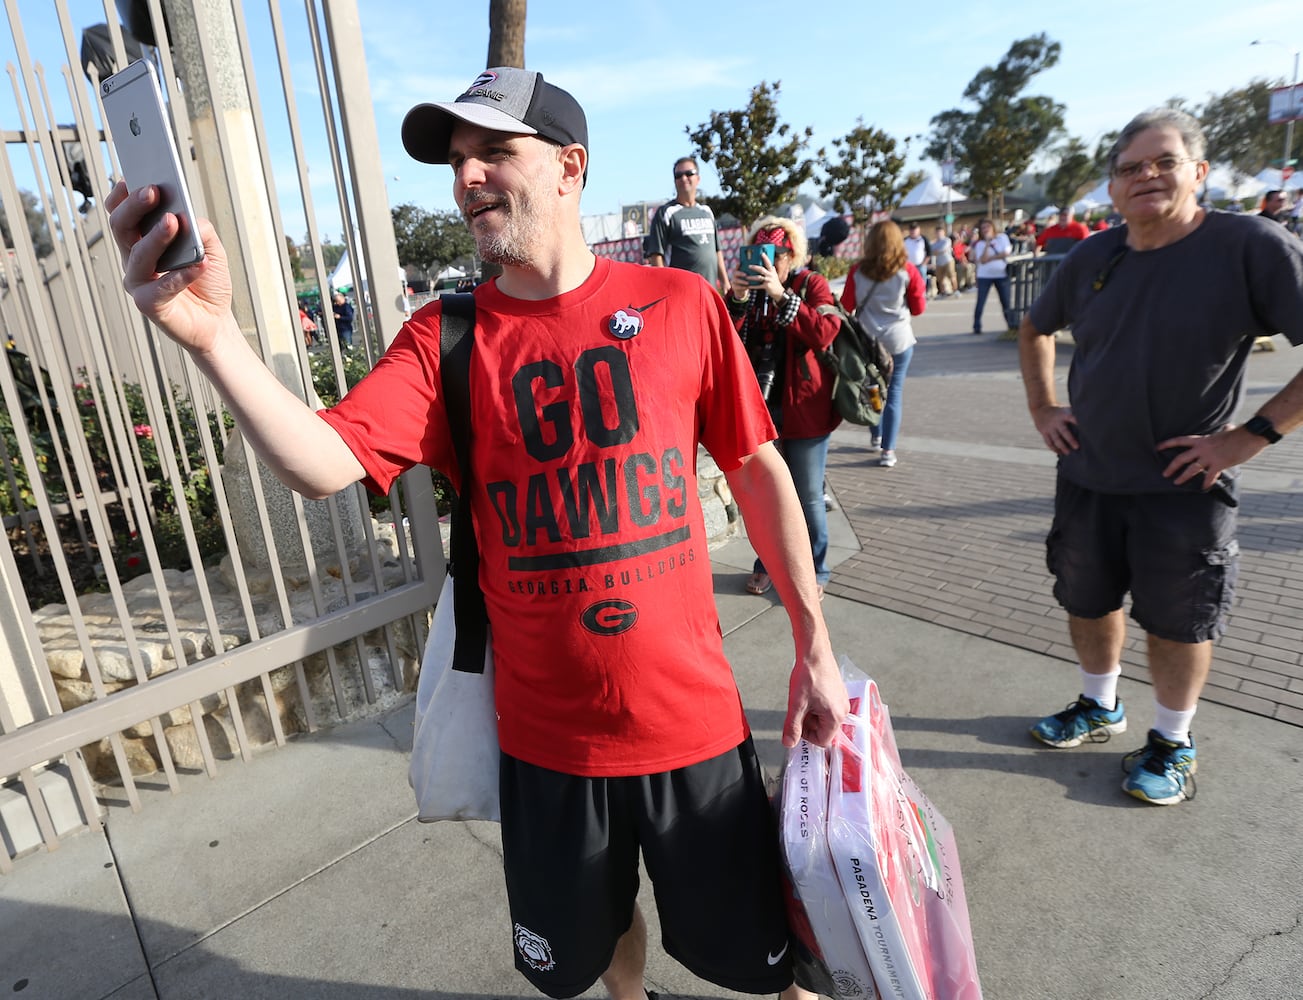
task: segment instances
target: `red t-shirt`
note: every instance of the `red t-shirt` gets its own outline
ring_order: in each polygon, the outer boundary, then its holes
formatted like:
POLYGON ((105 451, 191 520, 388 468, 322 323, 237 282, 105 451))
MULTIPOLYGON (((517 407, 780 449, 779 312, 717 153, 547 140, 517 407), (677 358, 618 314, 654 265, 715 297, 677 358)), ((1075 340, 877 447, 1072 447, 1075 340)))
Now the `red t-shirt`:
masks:
POLYGON ((1053 239, 1064 239, 1085 240, 1091 233, 1084 223, 1076 220, 1063 224, 1056 223, 1043 230, 1036 238, 1037 246, 1043 248, 1047 241, 1053 239))
MULTIPOLYGON (((480 578, 493 631, 500 746, 528 763, 575 775, 618 776, 666 771, 699 762, 736 746, 748 732, 733 674, 724 656, 696 478, 697 442, 703 442, 723 471, 734 469, 775 434, 743 350, 720 297, 696 274, 674 269, 648 268, 598 258, 592 275, 574 291, 541 302, 508 298, 492 282, 476 289, 477 319, 471 366, 473 517, 481 553, 480 578)), ((457 476, 439 380, 439 306, 436 302, 413 315, 372 373, 323 416, 341 435, 367 471, 366 486, 383 493, 399 473, 420 462, 457 476)))

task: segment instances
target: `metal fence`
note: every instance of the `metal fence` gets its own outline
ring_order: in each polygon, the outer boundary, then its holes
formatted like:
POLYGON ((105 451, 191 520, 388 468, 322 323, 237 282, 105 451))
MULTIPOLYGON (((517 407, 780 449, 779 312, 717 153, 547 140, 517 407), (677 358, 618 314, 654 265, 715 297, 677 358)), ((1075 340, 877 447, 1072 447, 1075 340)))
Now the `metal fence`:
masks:
POLYGON ((1011 306, 1008 319, 1011 329, 1016 329, 1046 286, 1050 277, 1066 254, 1047 254, 1039 255, 1023 254, 1008 257, 1008 273, 1010 280, 1010 296, 1011 306))
MULTIPOLYGON (((177 793, 179 770, 217 771, 221 758, 249 759, 255 747, 395 699, 411 687, 444 566, 430 474, 414 470, 378 505, 357 486, 324 501, 305 501, 268 477, 191 361, 141 320, 125 297, 102 203, 116 169, 97 98, 100 69, 84 60, 87 25, 73 26, 66 0, 28 6, 28 18, 63 40, 56 55, 31 52, 16 0, 4 0, 13 42, 12 104, 0 103, 0 217, 6 233, 0 263, 0 318, 8 339, 7 364, 0 364, 0 504, 6 535, 0 560, 0 874, 24 854, 53 849, 70 829, 101 824, 96 783, 120 785, 133 810, 141 808, 140 779, 177 793)), ((254 45, 243 5, 217 0, 148 0, 149 26, 173 44, 143 50, 159 69, 198 208, 213 219, 232 259, 237 321, 279 378, 306 401, 337 396, 383 347, 378 330, 396 331, 401 319, 397 260, 374 131, 355 0, 307 0, 287 22, 278 0, 268 2, 254 45), (302 336, 282 219, 287 197, 273 183, 272 134, 297 167, 296 209, 306 218, 317 289, 329 291, 306 168, 310 155, 329 158, 349 252, 372 275, 368 299, 358 303, 362 350, 342 356, 328 309, 329 337, 310 347, 302 336), (316 79, 295 81, 288 58, 290 43, 310 49, 316 79)), ((129 60, 114 3, 106 0, 100 36, 118 69, 129 60)))

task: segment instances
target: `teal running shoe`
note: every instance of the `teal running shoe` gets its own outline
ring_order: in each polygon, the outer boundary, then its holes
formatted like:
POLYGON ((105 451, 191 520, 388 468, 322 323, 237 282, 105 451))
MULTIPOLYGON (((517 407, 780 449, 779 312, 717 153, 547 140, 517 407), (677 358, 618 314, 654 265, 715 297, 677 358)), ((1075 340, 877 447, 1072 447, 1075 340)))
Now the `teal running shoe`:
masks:
POLYGON ((1092 699, 1081 694, 1076 702, 1059 712, 1042 719, 1030 728, 1030 735, 1040 742, 1055 748, 1069 748, 1077 746, 1083 742, 1107 742, 1112 735, 1125 732, 1127 727, 1123 703, 1118 700, 1114 709, 1110 710, 1105 709, 1092 699))
POLYGON ((1160 805, 1175 805, 1187 799, 1194 800, 1196 793, 1194 776, 1196 769, 1196 752, 1191 734, 1191 745, 1187 746, 1169 741, 1152 728, 1148 733, 1146 746, 1125 756, 1121 765, 1128 774, 1121 787, 1126 793, 1151 804, 1160 805))

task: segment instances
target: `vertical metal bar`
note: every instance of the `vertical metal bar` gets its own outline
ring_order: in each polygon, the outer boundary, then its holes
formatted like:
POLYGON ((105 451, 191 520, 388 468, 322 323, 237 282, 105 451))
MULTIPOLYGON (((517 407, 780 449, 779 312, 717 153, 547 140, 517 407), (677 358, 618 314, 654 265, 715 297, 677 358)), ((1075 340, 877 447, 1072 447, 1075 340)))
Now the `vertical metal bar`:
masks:
POLYGON ((69 767, 79 804, 88 828, 94 832, 100 832, 102 825, 99 814, 99 805, 85 761, 80 750, 67 753, 64 758, 69 767))
MULTIPOLYGON (((25 40, 11 0, 6 0, 34 122, 33 134, 45 158, 48 175, 59 174, 50 145, 41 102, 35 98, 42 90, 36 83, 34 70, 26 56, 25 40)), ((142 684, 148 678, 133 631, 128 627, 129 615, 114 564, 107 554, 102 563, 118 616, 123 625, 123 636, 137 682, 142 684)), ((80 619, 75 593, 58 545, 51 548, 69 603, 69 609, 80 634, 87 671, 97 696, 104 695, 93 650, 80 619)), ((85 444, 76 433, 66 436, 78 477, 83 483, 94 484, 96 480, 85 444)), ((86 507, 100 553, 111 553, 108 525, 98 504, 87 502, 86 507)), ((38 341, 53 345, 54 317, 47 314, 52 305, 42 299, 40 308, 33 308, 38 341)), ((38 272, 30 240, 23 225, 14 227, 19 264, 33 274, 38 272)), ((119 735, 113 734, 111 742, 133 808, 139 808, 139 803, 119 735)), ((63 420, 76 419, 77 409, 64 384, 54 379, 55 393, 63 420)), ((0 176, 0 197, 12 204, 21 204, 15 193, 13 176, 5 159, 0 176)), ((51 538, 58 539, 57 523, 51 518, 43 488, 35 492, 44 503, 42 514, 51 538)), ((7 368, 0 375, 7 396, 13 399, 13 389, 7 368)), ((31 469, 37 467, 28 444, 22 441, 25 460, 31 469)), ((161 726, 156 719, 151 721, 161 741, 161 726)), ((92 484, 87 496, 93 498, 95 490, 92 484)), ((116 414, 113 408, 106 408, 111 418, 116 414)), ((101 356, 99 367, 107 367, 101 356)), ((140 504, 137 492, 133 498, 140 504)))
MULTIPOLYGON (((38 395, 46 422, 52 437, 54 456, 62 480, 67 486, 68 501, 74 512, 74 521, 84 552, 91 558, 92 549, 81 518, 75 515, 80 506, 77 496, 79 489, 78 481, 69 470, 65 459, 66 449, 46 391, 44 380, 37 375, 36 382, 38 395)), ((28 127, 26 116, 22 111, 22 94, 13 65, 8 70, 25 137, 31 157, 34 171, 38 169, 30 144, 31 131, 28 127)), ((26 345, 35 375, 40 369, 51 367, 46 355, 46 346, 41 337, 33 337, 31 343, 26 345)), ((13 232, 16 225, 26 226, 25 220, 19 215, 11 220, 10 231, 13 232)), ((16 297, 18 292, 18 281, 14 282, 16 297)), ((29 295, 33 292, 29 284, 27 290, 29 295)), ((88 486, 85 492, 91 493, 88 486)), ((36 469, 31 469, 33 476, 36 469)))
POLYGON ((19 779, 28 806, 31 810, 44 844, 49 851, 58 850, 59 840, 36 779, 36 772, 31 768, 25 768, 20 772, 19 779))
POLYGON ((323 7, 330 42, 345 141, 358 209, 358 221, 365 249, 374 319, 380 330, 386 332, 377 341, 387 347, 405 319, 402 308, 403 293, 398 259, 384 173, 380 159, 373 154, 379 144, 362 40, 364 34, 355 0, 332 0, 323 7))
MULTIPOLYGON (((102 388, 96 378, 91 384, 102 404, 96 413, 108 412, 109 425, 101 424, 106 447, 112 457, 115 440, 120 452, 134 457, 134 462, 115 465, 119 496, 124 512, 145 548, 156 584, 165 618, 172 626, 173 639, 180 644, 160 570, 160 562, 149 519, 151 503, 143 461, 135 436, 129 429, 132 419, 125 393, 125 379, 117 363, 116 355, 102 337, 87 336, 88 312, 91 294, 84 281, 84 271, 74 267, 61 267, 61 271, 74 290, 71 299, 82 306, 80 313, 83 323, 75 328, 84 350, 88 347, 97 371, 107 373, 115 405, 111 407, 97 392, 102 388), (139 518, 130 516, 133 508, 140 512, 139 518)), ((178 793, 179 787, 160 719, 150 720, 159 760, 172 791, 178 793)), ((166 435, 160 435, 157 442, 158 455, 164 466, 170 466, 176 495, 181 496, 179 478, 174 461, 170 462, 170 442, 166 435)), ((119 608, 124 634, 130 650, 136 640, 124 599, 120 599, 119 608)), ((144 379, 142 394, 157 424, 157 395, 148 379, 144 379)), ((56 169, 68 190, 70 186, 59 157, 51 158, 47 153, 47 170, 56 169)), ((134 657, 138 682, 145 683, 149 678, 142 661, 134 657)), ((50 117, 50 102, 39 69, 36 75, 45 99, 46 119, 50 117)), ((79 230, 66 215, 61 229, 71 235, 79 230)), ((199 565, 197 550, 190 533, 192 559, 199 565)), ((130 345, 138 360, 140 355, 138 342, 130 345)), ((101 548, 102 558, 107 561, 113 553, 101 548)), ((116 576, 107 573, 112 590, 116 576)), ((145 366, 137 363, 138 370, 146 372, 145 366)), ((88 502, 99 492, 96 486, 88 502)))
MULTIPOLYGON (((26 537, 34 575, 43 576, 44 570, 38 555, 38 544, 32 522, 25 516, 27 509, 22 500, 19 486, 13 470, 13 461, 4 437, 0 434, 0 459, 3 463, 11 497, 18 517, 19 527, 26 537)), ((0 316, 0 322, 4 318, 0 316)))

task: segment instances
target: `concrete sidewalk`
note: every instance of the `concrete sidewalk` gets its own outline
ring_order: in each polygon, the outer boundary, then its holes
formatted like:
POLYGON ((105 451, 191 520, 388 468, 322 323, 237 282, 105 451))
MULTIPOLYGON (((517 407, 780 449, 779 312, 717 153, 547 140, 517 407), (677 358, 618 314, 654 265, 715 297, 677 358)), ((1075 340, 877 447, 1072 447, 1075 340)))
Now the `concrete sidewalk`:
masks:
MULTIPOLYGON (((1131 714, 1131 731, 1108 744, 1063 752, 1037 747, 1025 734, 1029 722, 1073 700, 1077 678, 1040 555, 1052 495, 1053 467, 1024 414, 1014 344, 970 335, 972 296, 936 301, 916 325, 921 341, 910 375, 899 467, 882 470, 867 462, 862 429, 836 432, 828 476, 842 508, 831 517, 835 568, 824 607, 837 647, 877 680, 892 710, 904 763, 957 831, 984 994, 990 1000, 1090 997, 1094 1000, 1303 999, 1303 764, 1300 748, 1303 662, 1296 637, 1303 594, 1303 434, 1294 435, 1254 464, 1243 512, 1246 555, 1242 598, 1195 727, 1200 757, 1198 798, 1174 809, 1148 807, 1120 793, 1120 756, 1141 745, 1153 708, 1138 649, 1129 657, 1120 693, 1131 714)), ((406 778, 411 704, 385 717, 345 726, 254 757, 253 763, 223 762, 219 781, 189 775, 177 800, 164 787, 142 785, 143 811, 112 802, 105 834, 69 838, 54 855, 26 858, 0 882, 0 990, 28 1000, 365 1000, 536 997, 513 969, 496 826, 484 824, 417 824, 406 778)), ((719 615, 760 751, 769 766, 777 767, 791 645, 786 618, 775 599, 742 593, 752 554, 742 538, 713 554, 719 615)), ((647 984, 667 998, 736 997, 697 980, 666 957, 656 941, 653 901, 644 893, 653 935, 647 984)), ((1298 351, 1253 357, 1249 389, 1252 406, 1298 370, 1298 351)))
MULTIPOLYGON (((1068 665, 1000 643, 830 595, 824 606, 838 645, 876 678, 892 707, 904 763, 957 829, 984 992, 992 1000, 1078 996, 1146 999, 1303 997, 1303 878, 1298 729, 1216 704, 1201 708, 1197 727, 1204 785, 1196 801, 1171 810, 1146 807, 1120 793, 1119 755, 1143 741, 1142 722, 1113 744, 1060 753, 1035 747, 1026 736, 1027 721, 1062 702, 1072 684, 1068 665)), ((180 800, 155 791, 140 814, 113 805, 104 835, 70 838, 54 856, 29 859, 0 883, 0 989, 30 1000, 200 1000, 372 1000, 534 997, 512 966, 497 828, 488 824, 418 824, 405 781, 411 705, 385 718, 345 726, 226 768, 219 781, 187 778, 180 800)), ((752 553, 741 539, 715 554, 717 603, 762 757, 778 765, 790 642, 786 617, 775 601, 741 593, 752 553)), ((736 997, 699 981, 669 960, 653 939, 647 983, 666 997, 736 997)), ((1148 689, 1124 680, 1121 695, 1143 720, 1148 689)), ((847 521, 835 517, 834 540, 843 561, 855 551, 847 521)))

